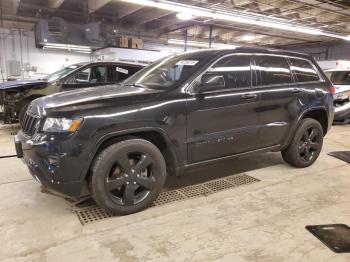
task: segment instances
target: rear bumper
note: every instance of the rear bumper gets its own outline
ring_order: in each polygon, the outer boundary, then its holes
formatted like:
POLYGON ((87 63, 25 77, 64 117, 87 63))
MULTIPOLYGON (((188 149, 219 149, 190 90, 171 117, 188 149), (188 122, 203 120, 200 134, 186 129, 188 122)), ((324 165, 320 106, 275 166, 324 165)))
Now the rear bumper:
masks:
POLYGON ((88 195, 88 190, 86 180, 78 180, 73 177, 71 179, 67 178, 68 173, 64 177, 62 173, 69 168, 69 162, 67 159, 65 154, 56 154, 51 150, 56 146, 55 143, 47 142, 39 142, 37 143, 27 137, 20 131, 15 137, 15 145, 17 157, 22 159, 22 160, 27 166, 31 175, 45 187, 65 197, 77 200, 83 195, 88 195))

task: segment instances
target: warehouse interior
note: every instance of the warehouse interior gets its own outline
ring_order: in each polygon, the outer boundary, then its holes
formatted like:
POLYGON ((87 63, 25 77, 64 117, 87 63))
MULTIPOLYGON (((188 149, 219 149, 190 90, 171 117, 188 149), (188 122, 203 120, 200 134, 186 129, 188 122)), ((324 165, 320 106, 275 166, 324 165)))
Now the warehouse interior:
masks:
MULTIPOLYGON (((350 261, 350 190, 350 2, 345 0, 1 0, 0 5, 0 163, 0 261, 292 261, 350 261), (259 92, 257 56, 261 53, 286 57, 293 91, 273 104, 258 100, 256 109, 218 102, 216 114, 207 111, 213 100, 231 95, 214 92, 209 96, 187 93, 188 82, 169 102, 159 91, 131 81, 145 72, 143 78, 174 57, 186 57, 173 65, 194 68, 201 63, 195 54, 204 54, 206 63, 212 61, 210 55, 216 51, 221 54, 254 52, 249 61, 250 84, 254 89, 253 99, 263 97, 259 92), (103 169, 104 163, 97 161, 114 145, 122 145, 124 140, 141 139, 153 144, 163 154, 166 167, 164 185, 156 199, 143 210, 116 215, 101 207, 93 182, 97 168, 103 169), (255 154, 255 150, 220 156, 214 165, 213 156, 197 164, 184 160, 184 167, 175 166, 169 156, 178 154, 187 159, 199 159, 203 151, 214 153, 229 146, 237 147, 255 138, 259 144, 262 140, 279 136, 278 131, 269 132, 259 141, 257 135, 236 143, 236 136, 245 139, 253 125, 242 129, 230 136, 219 136, 221 126, 230 126, 224 121, 247 123, 251 111, 258 117, 274 118, 267 126, 297 135, 289 121, 298 108, 306 104, 310 106, 296 121, 295 129, 301 128, 304 115, 320 122, 323 143, 312 165, 299 168, 287 164, 283 146, 270 147, 261 154, 255 154), (64 194, 48 188, 31 166, 40 169, 42 165, 34 162, 45 154, 43 150, 56 153, 47 159, 52 178, 58 188, 63 180, 54 177, 56 168, 63 166, 59 158, 68 156, 73 161, 62 171, 65 177, 74 176, 78 165, 91 160, 93 164, 87 167, 86 187, 82 198, 69 198, 64 194), (310 86, 298 84, 291 60, 294 55, 310 62, 314 71, 320 76, 320 82, 310 86), (77 146, 68 153, 61 148, 73 147, 61 131, 56 134, 41 132, 52 118, 51 128, 57 128, 60 119, 68 120, 81 112, 88 112, 85 117, 71 119, 67 131, 77 146), (119 130, 123 120, 135 117, 146 131, 139 136, 137 132, 124 133, 119 130), (164 141, 152 133, 148 120, 157 118, 157 129, 161 129, 161 122, 170 127, 164 141), (329 232, 335 229, 331 245, 308 226, 319 226, 329 232), (92 145, 93 139, 107 130, 123 135, 92 145), (242 110, 231 118, 221 108, 242 110), (296 92, 316 93, 316 99, 302 97, 296 92), (136 110, 132 105, 141 100, 140 93, 148 96, 136 110), (161 109, 173 105, 174 117, 161 109), (30 119, 34 107, 44 114, 30 119), (121 97, 130 94, 125 100, 108 101, 115 95, 121 97), (325 108, 325 117, 310 111, 325 108), (31 147, 42 146, 34 158, 31 147), (206 137, 201 132, 206 128, 214 131, 206 137), (77 157, 87 150, 86 161, 77 157), (181 111, 175 104, 185 101, 181 111), (175 133, 186 141, 170 137, 175 133), (149 104, 151 99, 157 99, 158 104, 149 104), (33 118, 43 121, 34 125, 33 118), (83 134, 74 138, 74 131, 83 134), (182 99, 180 93, 190 95, 182 99)), ((282 84, 273 87, 271 94, 285 88, 282 84)), ((128 125, 138 131, 136 124, 128 125)), ((291 137, 286 145, 293 144, 291 137)))

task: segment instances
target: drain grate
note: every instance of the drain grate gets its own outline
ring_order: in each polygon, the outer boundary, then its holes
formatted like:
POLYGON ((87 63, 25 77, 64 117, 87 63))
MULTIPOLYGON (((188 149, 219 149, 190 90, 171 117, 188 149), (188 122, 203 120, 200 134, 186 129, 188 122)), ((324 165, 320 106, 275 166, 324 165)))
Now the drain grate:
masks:
MULTIPOLYGON (((260 181, 260 180, 242 173, 241 175, 234 175, 222 178, 208 182, 200 184, 177 189, 173 190, 165 191, 161 192, 158 197, 151 206, 160 206, 174 202, 197 197, 210 195, 210 194, 221 191, 231 188, 243 185, 254 183, 260 181)), ((107 218, 112 216, 106 212, 102 209, 94 204, 84 207, 80 208, 76 206, 72 207, 72 211, 76 213, 80 222, 84 225, 90 223, 107 218)))
POLYGON ((171 190, 173 191, 167 191, 161 192, 157 198, 153 203, 151 206, 158 206, 170 203, 177 201, 184 200, 186 197, 176 190, 171 190))
POLYGON ((76 211, 79 221, 84 225, 88 223, 91 223, 95 221, 100 220, 111 217, 111 215, 104 211, 104 210, 97 206, 93 206, 85 209, 79 210, 76 211))

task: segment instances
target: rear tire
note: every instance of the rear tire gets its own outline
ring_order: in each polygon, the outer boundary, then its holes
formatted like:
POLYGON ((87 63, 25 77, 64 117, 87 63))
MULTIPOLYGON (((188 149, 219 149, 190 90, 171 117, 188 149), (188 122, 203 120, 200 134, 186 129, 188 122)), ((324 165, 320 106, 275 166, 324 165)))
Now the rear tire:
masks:
POLYGON ((307 118, 302 120, 292 140, 286 149, 282 150, 282 156, 285 161, 289 164, 295 167, 302 168, 308 167, 314 163, 317 159, 321 151, 323 143, 323 139, 324 135, 322 126, 318 121, 314 119, 307 118))
POLYGON ((99 154, 93 164, 90 184, 90 188, 92 197, 98 205, 112 215, 125 215, 141 211, 151 205, 157 197, 164 185, 166 177, 166 166, 165 161, 161 153, 157 147, 148 141, 141 139, 130 139, 119 142, 108 147, 99 154))

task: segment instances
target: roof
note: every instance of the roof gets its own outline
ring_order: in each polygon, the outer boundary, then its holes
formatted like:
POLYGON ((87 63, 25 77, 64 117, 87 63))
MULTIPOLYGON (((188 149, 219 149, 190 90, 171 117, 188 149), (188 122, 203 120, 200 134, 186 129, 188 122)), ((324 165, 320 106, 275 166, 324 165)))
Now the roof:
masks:
POLYGON ((243 47, 239 47, 230 49, 205 49, 187 52, 188 53, 199 53, 214 55, 223 55, 227 53, 236 53, 240 52, 247 53, 251 52, 252 53, 258 53, 275 54, 300 57, 311 59, 312 57, 309 55, 292 51, 285 50, 281 49, 263 48, 259 47, 247 47, 241 46, 243 47))
POLYGON ((94 61, 86 63, 86 65, 89 64, 101 64, 99 63, 106 64, 111 64, 122 65, 126 65, 130 66, 131 65, 136 66, 143 67, 146 65, 134 62, 118 61, 107 61, 101 60, 103 61, 94 61))

